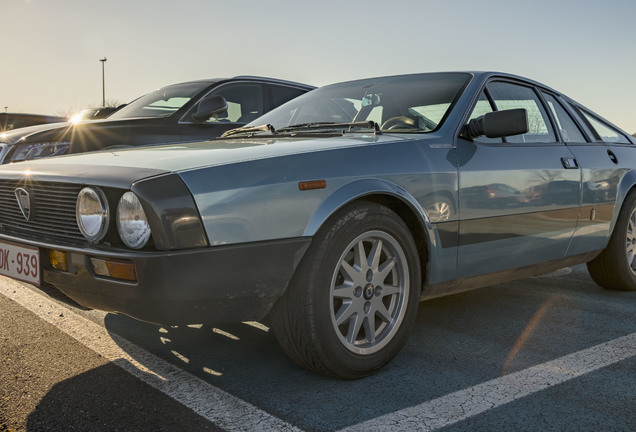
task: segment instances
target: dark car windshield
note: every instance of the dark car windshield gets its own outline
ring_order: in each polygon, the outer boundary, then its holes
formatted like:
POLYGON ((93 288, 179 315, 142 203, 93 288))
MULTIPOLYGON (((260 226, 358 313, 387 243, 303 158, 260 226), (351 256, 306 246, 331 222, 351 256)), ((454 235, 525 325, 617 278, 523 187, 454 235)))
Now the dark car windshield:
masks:
POLYGON ((109 116, 109 120, 116 119, 136 118, 145 117, 166 117, 174 113, 190 101, 192 97, 210 85, 210 82, 193 82, 168 86, 147 94, 133 101, 109 116))
POLYGON ((377 123, 383 132, 429 132, 437 129, 446 117, 450 107, 472 76, 466 73, 431 73, 369 79, 336 84, 323 87, 301 96, 257 119, 247 126, 271 125, 276 129, 298 129, 309 128, 313 129, 322 124, 327 129, 330 123, 338 124, 367 121, 377 123))

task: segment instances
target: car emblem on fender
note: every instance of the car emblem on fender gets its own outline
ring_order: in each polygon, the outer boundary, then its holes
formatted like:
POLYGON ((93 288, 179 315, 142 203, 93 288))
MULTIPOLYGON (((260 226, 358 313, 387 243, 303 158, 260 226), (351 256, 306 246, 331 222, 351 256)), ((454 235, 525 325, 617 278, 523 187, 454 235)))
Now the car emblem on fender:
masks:
POLYGON ((26 220, 29 221, 31 217, 31 197, 29 191, 23 188, 15 188, 15 194, 18 204, 23 215, 26 220))

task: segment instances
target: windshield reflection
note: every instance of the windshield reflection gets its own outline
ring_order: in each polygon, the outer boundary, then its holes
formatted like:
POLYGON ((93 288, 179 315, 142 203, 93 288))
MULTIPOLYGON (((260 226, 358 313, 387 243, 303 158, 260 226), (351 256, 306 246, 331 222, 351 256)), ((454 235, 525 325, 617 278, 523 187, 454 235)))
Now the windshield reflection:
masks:
POLYGON ((367 79, 325 86, 301 96, 291 101, 250 123, 247 127, 270 124, 277 130, 295 126, 310 125, 336 123, 373 122, 378 124, 382 132, 417 133, 434 131, 440 127, 454 102, 470 79, 470 73, 434 73, 367 79))
POLYGON ((119 119, 147 117, 155 117, 157 118, 170 116, 190 101, 192 97, 211 84, 208 82, 200 82, 196 83, 185 83, 168 86, 147 94, 139 98, 112 114, 108 119, 119 119))

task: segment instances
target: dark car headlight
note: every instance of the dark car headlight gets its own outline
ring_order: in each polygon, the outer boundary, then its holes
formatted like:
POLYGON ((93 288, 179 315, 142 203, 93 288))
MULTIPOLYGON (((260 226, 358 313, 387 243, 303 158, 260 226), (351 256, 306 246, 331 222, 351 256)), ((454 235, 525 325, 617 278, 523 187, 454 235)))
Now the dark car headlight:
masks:
POLYGON ((121 197, 118 204, 116 221, 119 234, 121 239, 127 247, 134 249, 139 249, 144 247, 147 243, 151 235, 151 231, 149 223, 140 201, 136 194, 132 192, 126 192, 121 197))
POLYGON ((29 160, 62 155, 67 153, 70 146, 70 142, 42 142, 40 143, 32 143, 16 144, 16 148, 8 154, 7 162, 16 162, 25 160, 29 160))
POLYGON ((109 212, 108 202, 103 192, 97 188, 85 187, 79 192, 76 204, 76 218, 79 229, 86 239, 91 243, 96 243, 103 239, 108 229, 110 215, 109 212))

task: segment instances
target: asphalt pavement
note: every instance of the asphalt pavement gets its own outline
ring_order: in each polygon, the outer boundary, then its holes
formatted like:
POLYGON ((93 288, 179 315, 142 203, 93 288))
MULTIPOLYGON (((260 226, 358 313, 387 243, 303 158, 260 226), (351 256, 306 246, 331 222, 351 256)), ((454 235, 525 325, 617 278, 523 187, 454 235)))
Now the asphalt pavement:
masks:
POLYGON ((432 300, 421 303, 415 328, 404 349, 387 367, 374 376, 355 381, 340 381, 317 376, 294 365, 285 357, 265 323, 239 323, 230 325, 165 327, 139 322, 122 316, 82 310, 49 297, 36 288, 6 279, 0 279, 0 431, 49 431, 266 430, 330 431, 417 430, 473 431, 478 430, 631 431, 636 429, 636 293, 604 291, 592 282, 583 265, 546 275, 432 300))

